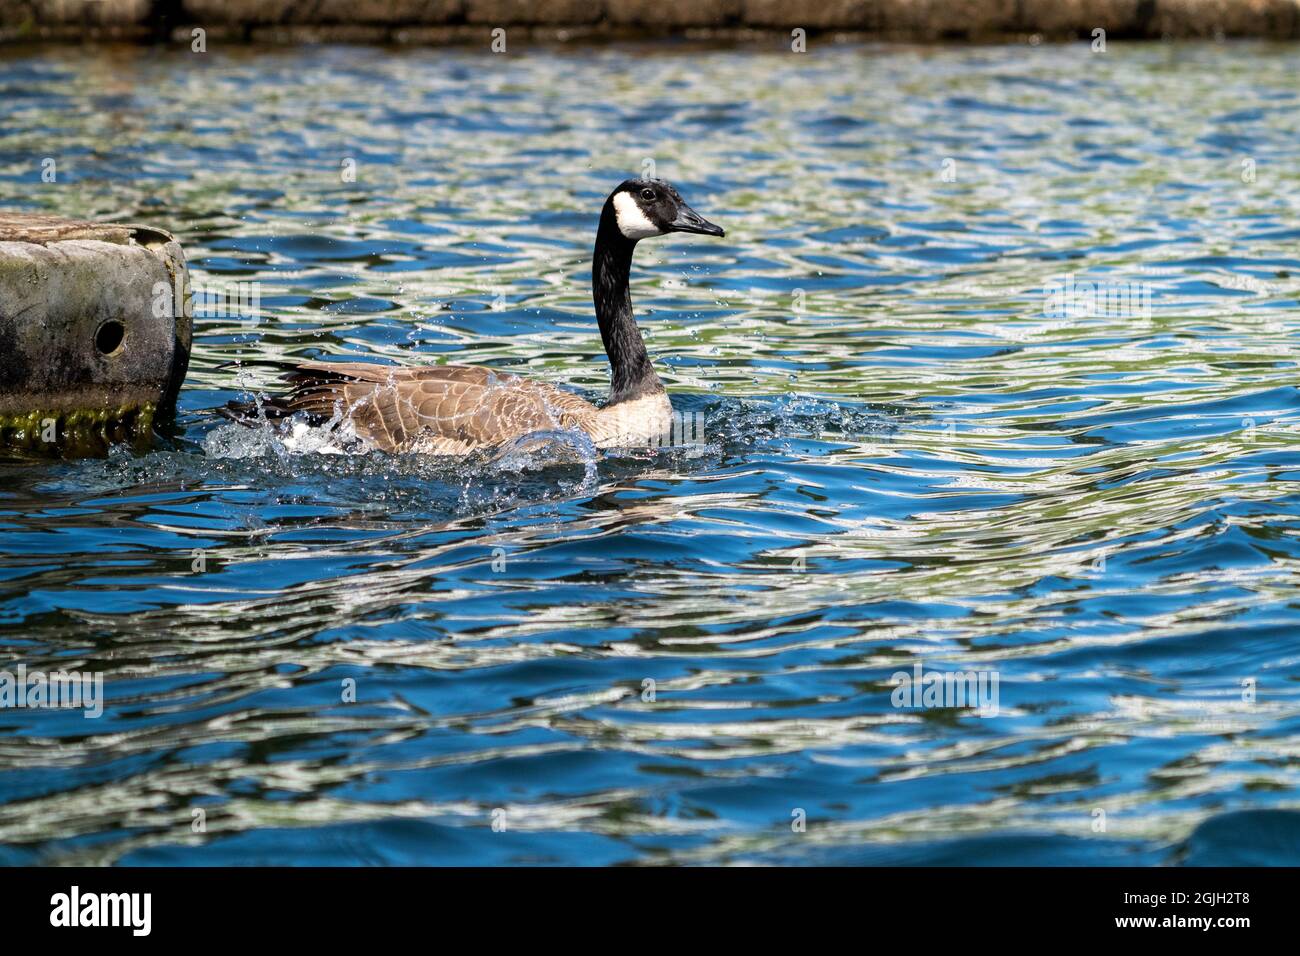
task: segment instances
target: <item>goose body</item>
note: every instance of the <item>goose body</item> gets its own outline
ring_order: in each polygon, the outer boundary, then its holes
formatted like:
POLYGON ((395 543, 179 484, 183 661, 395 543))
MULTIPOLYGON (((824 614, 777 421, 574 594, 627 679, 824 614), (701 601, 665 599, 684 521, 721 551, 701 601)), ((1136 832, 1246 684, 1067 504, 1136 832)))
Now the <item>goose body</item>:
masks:
POLYGON ((632 257, 637 241, 675 231, 722 236, 724 231, 693 212, 671 185, 659 180, 627 180, 610 194, 602 210, 593 256, 592 281, 596 317, 611 367, 611 387, 608 401, 602 408, 554 385, 488 367, 460 365, 401 367, 362 363, 307 362, 289 368, 283 377, 292 388, 259 406, 232 402, 224 414, 246 424, 301 415, 314 422, 347 422, 357 438, 380 450, 440 455, 462 455, 540 431, 575 428, 587 434, 598 448, 658 445, 672 428, 672 406, 649 358, 630 306, 629 277, 632 257))
POLYGON ((624 447, 655 443, 672 428, 672 407, 664 390, 601 408, 556 386, 486 367, 457 365, 409 368, 363 363, 311 363, 299 365, 284 376, 295 387, 286 395, 272 399, 276 415, 303 413, 312 421, 347 420, 356 436, 382 450, 441 455, 461 455, 535 432, 558 429, 577 429, 587 433, 598 447, 624 447))

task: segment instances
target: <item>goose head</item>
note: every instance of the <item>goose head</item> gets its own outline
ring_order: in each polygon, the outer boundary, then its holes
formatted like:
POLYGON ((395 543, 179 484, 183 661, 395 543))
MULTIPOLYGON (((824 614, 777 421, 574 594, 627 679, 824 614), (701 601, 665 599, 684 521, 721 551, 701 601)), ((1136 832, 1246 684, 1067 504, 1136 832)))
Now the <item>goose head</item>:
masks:
POLYGON ((666 181, 654 179, 631 179, 620 184, 609 196, 606 206, 612 212, 617 229, 625 238, 634 242, 643 239, 675 232, 695 233, 720 237, 726 235, 722 228, 704 219, 685 202, 675 188, 666 181))

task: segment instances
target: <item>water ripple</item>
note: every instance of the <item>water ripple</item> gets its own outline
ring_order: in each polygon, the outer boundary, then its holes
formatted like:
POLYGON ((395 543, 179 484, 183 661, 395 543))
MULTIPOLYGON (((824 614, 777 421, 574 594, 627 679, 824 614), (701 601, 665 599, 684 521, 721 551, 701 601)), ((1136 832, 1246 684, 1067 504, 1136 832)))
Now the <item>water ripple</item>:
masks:
POLYGON ((201 287, 257 280, 263 309, 256 317, 201 312, 177 437, 158 452, 75 463, 0 462, 0 652, 15 665, 103 674, 105 711, 0 710, 0 863, 1296 863, 1299 697, 1297 300, 1294 47, 1252 43, 1115 45, 1105 57, 1078 46, 948 48, 820 47, 805 55, 635 46, 490 58, 470 51, 313 48, 135 58, 115 49, 0 53, 0 193, 7 207, 158 222, 181 236, 201 287), (219 421, 211 409, 272 382, 249 358, 354 357, 404 363, 457 360, 513 369, 600 396, 607 376, 590 312, 589 243, 602 196, 647 160, 728 233, 719 243, 673 239, 639 250, 632 295, 678 410, 703 416, 703 444, 603 456, 561 434, 466 462, 307 452, 219 421), (998 712, 895 706, 895 676, 916 667, 997 673, 998 712), (39 156, 60 156, 58 185, 40 184, 39 156), (1066 282, 1103 294, 1051 301, 1066 282))

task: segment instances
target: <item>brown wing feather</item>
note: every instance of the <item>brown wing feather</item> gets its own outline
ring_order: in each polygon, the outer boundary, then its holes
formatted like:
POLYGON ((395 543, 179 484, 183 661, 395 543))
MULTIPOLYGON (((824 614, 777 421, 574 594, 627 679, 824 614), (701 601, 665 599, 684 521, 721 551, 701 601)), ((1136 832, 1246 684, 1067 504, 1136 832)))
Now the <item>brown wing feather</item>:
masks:
POLYGON ((559 428, 590 428, 598 410, 577 396, 550 385, 482 367, 453 365, 416 368, 406 368, 360 363, 304 363, 286 376, 295 388, 276 403, 286 410, 330 419, 338 411, 351 420, 359 436, 387 451, 420 451, 437 454, 462 454, 478 446, 492 445, 536 431, 559 428))

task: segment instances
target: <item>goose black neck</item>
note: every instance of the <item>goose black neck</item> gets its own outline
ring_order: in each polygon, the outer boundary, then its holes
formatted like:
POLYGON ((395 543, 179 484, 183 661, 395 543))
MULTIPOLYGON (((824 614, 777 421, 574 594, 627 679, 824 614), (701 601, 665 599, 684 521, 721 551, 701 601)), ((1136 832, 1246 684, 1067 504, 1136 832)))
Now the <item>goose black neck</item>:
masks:
POLYGON ((604 346, 611 365, 610 405, 663 391, 663 387, 651 363, 632 311, 629 286, 630 266, 636 243, 624 236, 618 227, 612 205, 607 204, 602 213, 593 256, 592 280, 595 311, 604 346))

